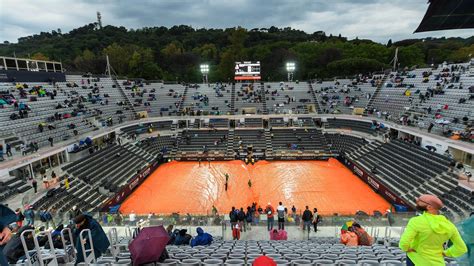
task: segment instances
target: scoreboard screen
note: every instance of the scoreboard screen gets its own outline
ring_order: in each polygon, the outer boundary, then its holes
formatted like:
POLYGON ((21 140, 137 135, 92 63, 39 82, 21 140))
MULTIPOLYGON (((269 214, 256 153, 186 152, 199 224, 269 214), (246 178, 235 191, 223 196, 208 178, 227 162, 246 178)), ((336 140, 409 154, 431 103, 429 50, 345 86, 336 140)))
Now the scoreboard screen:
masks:
POLYGON ((236 62, 235 65, 235 80, 259 80, 261 79, 260 72, 260 63, 259 61, 255 62, 246 61, 242 62, 236 62))

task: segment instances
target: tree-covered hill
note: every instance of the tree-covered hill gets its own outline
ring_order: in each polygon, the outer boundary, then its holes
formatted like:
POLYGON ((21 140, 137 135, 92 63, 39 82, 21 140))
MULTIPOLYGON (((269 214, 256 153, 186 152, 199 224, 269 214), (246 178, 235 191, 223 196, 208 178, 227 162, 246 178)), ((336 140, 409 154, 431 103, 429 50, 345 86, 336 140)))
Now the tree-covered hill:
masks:
POLYGON ((474 52, 474 37, 470 38, 413 39, 384 44, 373 42, 369 40, 352 40, 339 36, 327 36, 324 32, 319 31, 309 34, 299 30, 275 27, 254 29, 233 28, 223 29, 196 29, 183 25, 170 27, 150 27, 139 29, 127 29, 123 27, 107 26, 97 30, 96 24, 90 24, 62 34, 60 29, 31 36, 19 38, 18 43, 11 44, 7 42, 0 44, 0 55, 35 58, 62 61, 67 70, 103 73, 105 68, 105 54, 108 54, 113 67, 120 76, 139 77, 150 79, 181 80, 193 82, 200 80, 199 65, 207 62, 211 67, 209 78, 212 81, 220 80, 225 81, 233 78, 234 61, 261 61, 263 80, 285 80, 286 74, 284 67, 286 61, 295 61, 297 66, 295 79, 324 78, 376 71, 388 68, 396 47, 399 47, 399 57, 400 67, 422 66, 444 62, 466 62, 474 52))

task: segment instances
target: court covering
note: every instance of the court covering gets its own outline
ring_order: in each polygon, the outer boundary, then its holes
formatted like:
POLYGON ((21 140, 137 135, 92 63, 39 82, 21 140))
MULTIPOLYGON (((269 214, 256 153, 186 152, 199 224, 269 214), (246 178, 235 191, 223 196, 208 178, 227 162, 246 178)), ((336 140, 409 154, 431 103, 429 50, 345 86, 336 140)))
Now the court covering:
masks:
POLYGON ((317 207, 321 215, 346 214, 353 214, 359 210, 372 214, 373 210, 385 211, 390 205, 335 158, 328 161, 276 161, 272 162, 260 161, 253 165, 245 165, 243 161, 211 162, 210 168, 207 162, 179 162, 175 161, 162 165, 153 173, 125 200, 120 209, 122 213, 129 213, 133 211, 140 214, 152 213, 161 214, 170 214, 174 212, 197 214, 210 214, 214 204, 220 213, 224 214, 228 213, 232 206, 245 208, 255 202, 263 208, 270 201, 275 208, 281 200, 289 210, 293 204, 300 211, 307 205, 311 208, 317 207), (228 190, 225 191, 225 173, 229 173, 228 190), (251 188, 247 183, 251 179, 251 188))

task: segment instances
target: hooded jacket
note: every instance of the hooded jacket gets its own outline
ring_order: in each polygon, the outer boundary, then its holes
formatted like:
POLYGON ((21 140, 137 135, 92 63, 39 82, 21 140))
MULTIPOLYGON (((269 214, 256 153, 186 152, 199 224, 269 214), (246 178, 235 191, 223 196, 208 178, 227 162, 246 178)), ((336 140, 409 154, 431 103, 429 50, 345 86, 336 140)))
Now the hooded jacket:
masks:
POLYGON ((201 227, 198 227, 196 230, 198 235, 193 239, 191 241, 191 247, 202 245, 208 245, 212 243, 213 239, 212 235, 205 233, 201 227))
POLYGON ((415 250, 414 252, 408 252, 408 256, 415 265, 445 265, 443 253, 449 257, 458 257, 467 252, 467 248, 454 224, 449 221, 444 215, 435 215, 425 212, 422 215, 411 218, 399 242, 399 247, 405 252, 411 248, 415 250), (445 250, 444 251, 443 244, 449 239, 453 244, 452 246, 445 250))
MULTIPOLYGON (((74 236, 76 240, 76 247, 77 253, 76 264, 84 261, 83 253, 82 250, 82 246, 80 242, 80 232, 84 229, 91 229, 91 235, 94 248, 94 254, 96 258, 100 257, 104 253, 105 253, 110 245, 110 243, 104 231, 98 222, 93 219, 90 215, 84 214, 87 220, 87 225, 83 228, 74 230, 74 236)), ((88 241, 85 247, 88 249, 90 248, 89 241, 88 241)))

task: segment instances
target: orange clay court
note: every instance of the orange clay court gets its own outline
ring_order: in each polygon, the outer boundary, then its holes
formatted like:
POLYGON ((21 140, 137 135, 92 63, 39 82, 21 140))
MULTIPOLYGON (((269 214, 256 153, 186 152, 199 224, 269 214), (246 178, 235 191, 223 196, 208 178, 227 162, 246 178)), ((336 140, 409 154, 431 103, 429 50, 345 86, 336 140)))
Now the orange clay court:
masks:
POLYGON ((246 165, 241 161, 225 161, 211 162, 210 168, 207 162, 199 164, 198 162, 179 162, 175 161, 163 165, 158 168, 125 200, 120 209, 122 213, 129 213, 133 211, 139 214, 153 213, 160 214, 170 214, 174 212, 197 214, 210 214, 214 204, 220 213, 228 213, 232 206, 245 208, 255 202, 264 208, 269 201, 276 208, 280 200, 289 210, 293 204, 300 212, 307 204, 311 209, 317 207, 319 212, 323 215, 342 214, 353 214, 359 210, 371 213, 375 210, 383 211, 389 208, 390 204, 374 191, 337 160, 332 158, 327 161, 260 161, 253 165, 246 165), (225 173, 229 174, 228 190, 225 192, 225 173), (250 178, 251 188, 247 185, 250 178))

